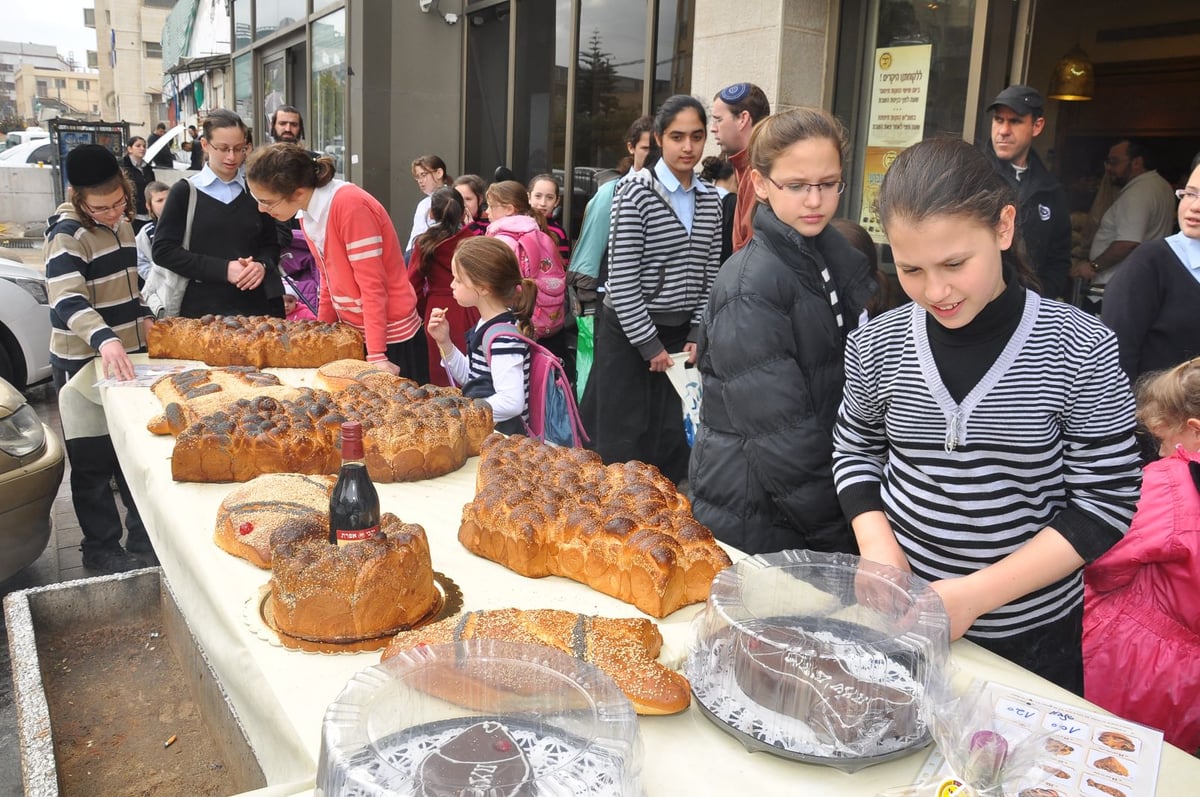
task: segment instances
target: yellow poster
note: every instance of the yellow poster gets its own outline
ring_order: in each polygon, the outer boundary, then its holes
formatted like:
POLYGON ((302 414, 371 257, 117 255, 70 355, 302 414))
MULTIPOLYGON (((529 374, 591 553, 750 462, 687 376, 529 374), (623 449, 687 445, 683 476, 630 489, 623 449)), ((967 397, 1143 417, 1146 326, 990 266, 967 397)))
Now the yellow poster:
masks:
POLYGON ((886 240, 874 210, 874 205, 884 174, 901 151, 922 139, 926 106, 932 45, 931 44, 880 48, 876 49, 863 174, 862 194, 859 221, 876 242, 882 243, 886 240))

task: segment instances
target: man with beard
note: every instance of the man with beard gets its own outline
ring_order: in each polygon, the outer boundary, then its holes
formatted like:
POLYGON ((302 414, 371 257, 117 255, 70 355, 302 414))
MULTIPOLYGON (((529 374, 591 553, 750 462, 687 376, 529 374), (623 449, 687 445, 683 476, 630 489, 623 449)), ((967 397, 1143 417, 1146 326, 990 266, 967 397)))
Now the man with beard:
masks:
POLYGON ((1135 139, 1124 139, 1112 146, 1105 162, 1105 170, 1114 186, 1121 188, 1117 198, 1103 216, 1090 249, 1090 262, 1077 264, 1072 270, 1072 275, 1091 280, 1092 287, 1103 286, 1111 279, 1127 256, 1142 242, 1163 237, 1171 233, 1175 219, 1175 198, 1172 186, 1156 171, 1152 153, 1145 142, 1135 139))

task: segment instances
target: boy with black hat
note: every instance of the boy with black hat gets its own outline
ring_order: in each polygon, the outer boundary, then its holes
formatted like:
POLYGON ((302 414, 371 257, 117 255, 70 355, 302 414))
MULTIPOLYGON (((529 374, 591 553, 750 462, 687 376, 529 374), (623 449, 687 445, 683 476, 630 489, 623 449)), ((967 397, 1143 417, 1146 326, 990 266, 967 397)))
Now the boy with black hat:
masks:
POLYGON ((44 248, 52 327, 50 353, 54 384, 60 392, 60 407, 71 470, 72 501, 83 533, 83 566, 104 573, 122 572, 146 565, 131 553, 154 554, 121 470, 101 413, 97 413, 74 389, 63 390, 69 380, 98 355, 97 377, 131 379, 135 373, 127 352, 144 350, 147 328, 154 320, 137 289, 136 244, 130 221, 133 213, 132 189, 114 154, 102 146, 90 144, 71 149, 64 164, 71 194, 49 219, 44 248), (126 510, 127 550, 121 547, 122 526, 109 483, 115 478, 126 510))
POLYGON ((992 114, 991 138, 993 166, 1018 193, 1018 224, 1027 257, 1041 284, 1041 293, 1051 299, 1068 296, 1071 237, 1068 197, 1061 183, 1044 167, 1032 145, 1033 139, 1041 133, 1045 125, 1043 96, 1036 89, 1022 85, 1011 85, 999 93, 987 110, 992 114))

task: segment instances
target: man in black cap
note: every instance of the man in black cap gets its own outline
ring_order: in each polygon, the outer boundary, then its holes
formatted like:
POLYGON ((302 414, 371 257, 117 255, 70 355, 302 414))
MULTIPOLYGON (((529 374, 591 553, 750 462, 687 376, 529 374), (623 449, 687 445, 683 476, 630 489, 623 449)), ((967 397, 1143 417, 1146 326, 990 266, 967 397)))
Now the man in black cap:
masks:
POLYGON ((991 137, 991 154, 994 167, 1018 193, 1018 223, 1026 254, 1041 283, 1041 293, 1050 298, 1067 297, 1069 290, 1071 230, 1067 193, 1061 184, 1045 167, 1031 144, 1044 128, 1043 96, 1035 89, 1022 85, 1012 85, 1000 92, 987 110, 992 114, 991 137))

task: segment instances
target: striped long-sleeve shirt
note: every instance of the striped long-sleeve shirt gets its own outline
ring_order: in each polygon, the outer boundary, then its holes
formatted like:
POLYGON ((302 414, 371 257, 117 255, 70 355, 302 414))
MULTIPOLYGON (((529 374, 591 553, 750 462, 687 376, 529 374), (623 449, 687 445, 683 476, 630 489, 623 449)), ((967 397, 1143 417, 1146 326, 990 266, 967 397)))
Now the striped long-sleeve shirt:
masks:
MULTIPOLYGON (((892 311, 851 334, 847 347, 844 398, 835 429, 833 469, 840 500, 849 519, 869 510, 884 510, 914 573, 931 581, 967 575, 1006 557, 1049 525, 1062 534, 1085 561, 1092 561, 1127 532, 1139 495, 1140 467, 1134 438, 1134 401, 1118 362, 1116 339, 1101 323, 1067 305, 1043 299, 1028 290, 1020 323, 994 365, 958 405, 941 380, 927 337, 925 311, 915 303, 892 311)), ((1082 570, 980 617, 967 636, 1000 638, 1061 618, 1082 600, 1082 570)))
POLYGON ((720 263, 721 235, 721 207, 716 192, 695 189, 695 207, 690 235, 652 179, 628 179, 620 188, 614 201, 609 248, 609 272, 606 291, 626 336, 647 360, 664 350, 658 339, 655 323, 678 325, 690 322, 694 329, 698 326, 720 263))
POLYGON ((63 203, 50 218, 43 251, 51 316, 50 358, 52 365, 71 373, 98 354, 100 346, 112 339, 119 339, 126 351, 135 351, 145 346, 141 331, 142 319, 153 315, 139 295, 137 283, 137 252, 132 227, 124 220, 115 230, 106 226, 85 227, 71 203, 63 203))

